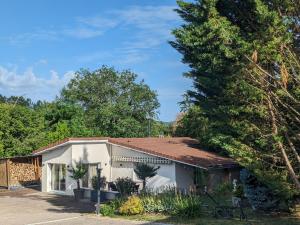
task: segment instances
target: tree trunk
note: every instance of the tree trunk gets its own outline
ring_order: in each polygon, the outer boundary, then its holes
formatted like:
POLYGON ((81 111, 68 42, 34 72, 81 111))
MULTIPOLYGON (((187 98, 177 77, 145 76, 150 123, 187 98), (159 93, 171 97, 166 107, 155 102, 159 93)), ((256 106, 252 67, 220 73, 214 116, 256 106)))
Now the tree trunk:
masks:
MULTIPOLYGON (((283 145, 281 141, 277 141, 277 143, 283 157, 284 163, 285 163, 289 173, 297 189, 300 190, 300 183, 296 174, 289 160, 283 145)), ((278 136, 278 126, 277 128, 275 113, 274 114, 272 103, 270 98, 268 95, 267 99, 268 103, 268 107, 270 112, 272 124, 272 133, 274 136, 278 136)))
POLYGON ((285 136, 287 140, 289 145, 293 152, 299 164, 300 164, 300 157, 294 145, 290 139, 287 133, 288 132, 285 132, 285 136))

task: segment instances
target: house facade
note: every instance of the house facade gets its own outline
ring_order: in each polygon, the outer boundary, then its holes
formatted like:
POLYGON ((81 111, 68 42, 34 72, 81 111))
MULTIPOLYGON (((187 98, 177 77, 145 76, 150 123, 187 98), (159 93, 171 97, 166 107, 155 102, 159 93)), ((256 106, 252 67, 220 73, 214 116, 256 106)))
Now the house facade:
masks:
POLYGON ((43 192, 51 192, 69 195, 73 195, 73 189, 76 188, 76 183, 70 176, 70 169, 80 162, 86 167, 88 171, 80 186, 89 190, 92 186, 91 180, 96 174, 97 166, 102 168, 101 176, 105 176, 108 182, 112 182, 119 178, 123 178, 128 177, 132 179, 142 187, 142 181, 137 178, 134 171, 135 165, 140 162, 160 167, 155 176, 147 180, 147 188, 157 190, 169 187, 173 187, 185 191, 189 190, 202 182, 210 188, 212 188, 222 182, 231 182, 231 180, 239 176, 239 167, 232 159, 226 158, 200 149, 198 141, 190 138, 95 138, 69 138, 42 148, 34 152, 34 155, 42 155, 42 176, 41 183, 43 192))

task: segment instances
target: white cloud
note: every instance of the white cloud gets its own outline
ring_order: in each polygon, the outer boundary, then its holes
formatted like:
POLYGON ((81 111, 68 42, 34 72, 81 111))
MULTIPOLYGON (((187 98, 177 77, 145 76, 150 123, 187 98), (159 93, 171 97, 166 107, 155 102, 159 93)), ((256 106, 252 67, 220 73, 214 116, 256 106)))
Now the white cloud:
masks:
MULTIPOLYGON (((122 46, 117 49, 113 49, 111 50, 117 58, 113 60, 125 64, 136 63, 147 59, 144 52, 147 50, 154 50, 160 45, 167 42, 171 37, 170 31, 179 24, 180 18, 174 10, 175 6, 133 6, 118 10, 113 10, 104 12, 100 15, 96 15, 88 17, 79 17, 75 19, 73 25, 62 28, 39 29, 34 31, 9 37, 8 39, 11 44, 20 44, 38 40, 45 41, 55 41, 62 40, 65 38, 86 39, 99 37, 112 29, 120 29, 132 31, 130 35, 127 37, 127 41, 121 44, 122 46)), ((81 58, 84 58, 83 62, 97 60, 102 57, 103 52, 94 52, 81 58)))
POLYGON ((127 37, 127 41, 123 42, 121 46, 115 49, 111 49, 110 52, 97 51, 77 58, 77 60, 83 62, 83 63, 100 60, 105 60, 104 56, 111 62, 126 65, 139 63, 148 59, 149 57, 149 51, 156 51, 160 45, 165 43, 171 39, 171 30, 178 25, 180 18, 174 10, 175 6, 160 6, 156 7, 152 6, 139 7, 135 6, 120 10, 108 11, 105 15, 86 18, 80 18, 81 23, 94 28, 109 29, 118 27, 120 29, 132 29, 132 34, 127 37))
POLYGON ((50 71, 50 76, 47 78, 43 78, 34 73, 33 69, 29 68, 23 72, 19 73, 16 68, 12 69, 6 68, 0 65, 0 93, 8 96, 13 95, 26 95, 26 97, 30 97, 34 100, 50 100, 54 98, 59 92, 64 85, 66 85, 69 80, 74 76, 74 72, 69 71, 64 74, 60 76, 56 71, 50 71))

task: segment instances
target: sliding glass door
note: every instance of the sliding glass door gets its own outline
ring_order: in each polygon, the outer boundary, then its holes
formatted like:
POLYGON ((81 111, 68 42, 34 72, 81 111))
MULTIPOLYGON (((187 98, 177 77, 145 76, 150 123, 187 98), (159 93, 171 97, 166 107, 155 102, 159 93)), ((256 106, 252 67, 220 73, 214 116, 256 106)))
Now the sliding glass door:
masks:
POLYGON ((51 190, 58 191, 65 191, 66 187, 66 165, 64 164, 50 164, 51 176, 51 190))

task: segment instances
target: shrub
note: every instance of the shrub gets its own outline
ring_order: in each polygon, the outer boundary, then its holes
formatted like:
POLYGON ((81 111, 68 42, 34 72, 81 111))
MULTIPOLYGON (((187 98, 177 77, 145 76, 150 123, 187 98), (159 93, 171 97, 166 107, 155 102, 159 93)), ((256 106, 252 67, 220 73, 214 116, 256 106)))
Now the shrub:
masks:
POLYGON ((141 198, 144 209, 145 212, 150 213, 165 213, 167 211, 161 200, 157 197, 153 196, 144 196, 141 198))
POLYGON ((243 169, 240 174, 240 179, 244 187, 244 190, 245 194, 249 201, 253 209, 263 210, 264 211, 268 211, 276 209, 279 207, 279 201, 280 203, 279 197, 272 193, 272 192, 268 187, 259 182, 255 176, 251 174, 248 170, 244 169, 243 169))
POLYGON ((234 197, 243 198, 244 197, 244 193, 243 186, 241 185, 237 185, 235 190, 233 191, 233 195, 234 197))
POLYGON ((127 177, 128 178, 118 178, 116 181, 116 186, 118 191, 121 195, 123 197, 129 196, 134 190, 135 184, 135 182, 131 179, 127 177))
POLYGON ((199 215, 201 211, 201 204, 200 197, 195 195, 185 196, 178 195, 174 200, 174 204, 173 209, 171 212, 172 215, 189 218, 193 218, 199 216, 199 215))
POLYGON ((120 207, 119 212, 120 214, 127 215, 133 215, 142 214, 143 212, 143 207, 142 202, 140 198, 136 196, 130 196, 126 202, 120 207))
POLYGON ((220 184, 214 189, 214 193, 218 196, 230 195, 231 194, 233 189, 233 185, 232 184, 228 182, 225 182, 220 184))
POLYGON ((100 208, 100 213, 104 216, 110 216, 114 215, 115 211, 115 208, 111 205, 104 204, 106 205, 102 205, 100 208))
POLYGON ((179 194, 174 191, 168 191, 154 195, 150 194, 141 196, 141 199, 144 207, 144 211, 148 213, 162 213, 176 216, 185 217, 194 217, 198 216, 201 211, 201 201, 200 196, 194 195, 183 195, 179 194))
POLYGON ((108 203, 112 206, 110 207, 112 207, 116 210, 117 210, 128 200, 125 198, 118 198, 114 199, 108 203))
MULTIPOLYGON (((92 179, 92 186, 94 190, 98 190, 99 189, 98 186, 98 178, 97 176, 93 176, 92 179)), ((100 186, 101 188, 105 188, 106 184, 106 178, 107 177, 104 176, 100 177, 100 186)))

